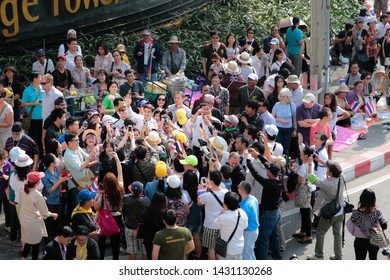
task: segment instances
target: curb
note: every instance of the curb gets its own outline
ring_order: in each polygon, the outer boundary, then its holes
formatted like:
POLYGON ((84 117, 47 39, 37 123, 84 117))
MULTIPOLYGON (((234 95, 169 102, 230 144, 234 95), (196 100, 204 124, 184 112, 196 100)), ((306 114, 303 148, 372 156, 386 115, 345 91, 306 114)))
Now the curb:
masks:
POLYGON ((356 178, 377 170, 381 168, 390 163, 390 144, 385 144, 368 151, 370 152, 365 152, 356 157, 347 160, 339 163, 342 167, 345 179, 347 182, 355 179, 356 178))

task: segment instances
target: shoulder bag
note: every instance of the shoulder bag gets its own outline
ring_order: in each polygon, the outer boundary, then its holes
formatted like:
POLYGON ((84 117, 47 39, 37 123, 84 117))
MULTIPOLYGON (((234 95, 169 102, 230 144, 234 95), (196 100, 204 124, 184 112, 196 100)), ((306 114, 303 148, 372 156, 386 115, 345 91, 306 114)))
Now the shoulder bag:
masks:
MULTIPOLYGON (((35 106, 32 106, 31 111, 23 115, 22 122, 22 129, 27 132, 29 131, 31 124, 32 115, 35 108, 35 106)), ((34 101, 38 100, 39 93, 34 101)))
POLYGON ((217 201, 221 206, 222 207, 223 207, 223 203, 222 202, 214 192, 210 189, 210 193, 214 196, 217 201))
POLYGON ((388 236, 386 235, 384 231, 381 227, 379 222, 376 223, 376 224, 370 231, 369 239, 370 243, 371 244, 379 248, 383 248, 387 247, 390 243, 388 236))
POLYGON ((320 214, 323 219, 329 219, 333 217, 341 210, 341 206, 339 202, 339 197, 340 185, 341 179, 339 178, 338 182, 338 186, 336 196, 333 200, 329 202, 321 208, 320 214))
POLYGON ((240 212, 238 209, 238 216, 236 225, 232 233, 227 241, 224 240, 220 237, 219 236, 216 240, 215 249, 216 254, 220 255, 220 256, 225 258, 227 254, 227 247, 229 242, 230 242, 234 235, 237 229, 239 223, 240 217, 240 212))
POLYGON ((106 196, 105 192, 102 196, 103 196, 102 201, 102 206, 98 211, 98 213, 97 222, 100 228, 100 235, 103 236, 112 236, 119 233, 120 229, 117 224, 108 207, 106 196), (105 204, 106 208, 103 208, 105 204))

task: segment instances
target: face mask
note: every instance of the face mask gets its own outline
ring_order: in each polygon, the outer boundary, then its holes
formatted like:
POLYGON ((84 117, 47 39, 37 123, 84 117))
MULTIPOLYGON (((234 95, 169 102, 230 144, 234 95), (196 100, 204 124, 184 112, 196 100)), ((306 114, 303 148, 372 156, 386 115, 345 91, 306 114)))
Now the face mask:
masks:
POLYGON ((38 192, 39 191, 42 191, 44 187, 43 183, 42 182, 41 180, 40 183, 37 187, 38 192))

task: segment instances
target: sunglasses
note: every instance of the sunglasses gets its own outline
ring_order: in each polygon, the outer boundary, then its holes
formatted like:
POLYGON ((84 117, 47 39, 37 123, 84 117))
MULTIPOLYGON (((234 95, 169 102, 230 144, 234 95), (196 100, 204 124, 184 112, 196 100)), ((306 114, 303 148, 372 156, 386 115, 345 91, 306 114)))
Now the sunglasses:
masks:
POLYGON ((0 95, 0 98, 5 98, 5 95, 1 94, 3 95, 0 95))
POLYGON ((42 82, 39 84, 44 85, 45 85, 49 83, 50 82, 42 82))
POLYGON ((165 101, 165 98, 159 98, 156 100, 161 101, 165 101))

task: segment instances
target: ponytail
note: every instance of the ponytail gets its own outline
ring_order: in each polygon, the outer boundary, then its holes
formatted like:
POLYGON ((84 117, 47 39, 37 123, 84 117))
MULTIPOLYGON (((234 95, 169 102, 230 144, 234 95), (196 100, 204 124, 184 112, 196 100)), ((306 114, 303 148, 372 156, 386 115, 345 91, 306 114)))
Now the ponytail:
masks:
POLYGON ((29 181, 27 181, 27 182, 24 186, 24 192, 27 194, 29 194, 30 189, 35 187, 35 186, 39 181, 34 183, 29 181))

